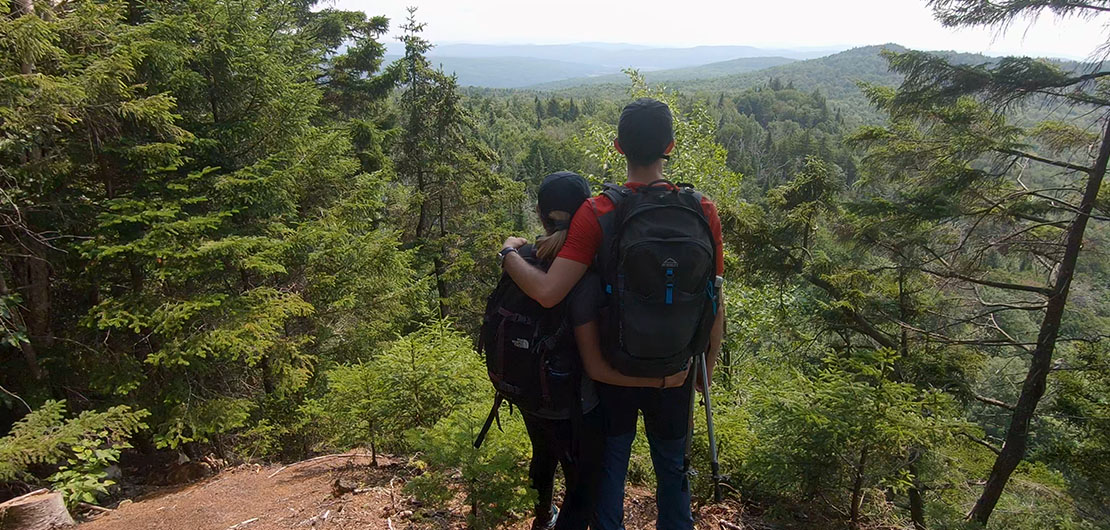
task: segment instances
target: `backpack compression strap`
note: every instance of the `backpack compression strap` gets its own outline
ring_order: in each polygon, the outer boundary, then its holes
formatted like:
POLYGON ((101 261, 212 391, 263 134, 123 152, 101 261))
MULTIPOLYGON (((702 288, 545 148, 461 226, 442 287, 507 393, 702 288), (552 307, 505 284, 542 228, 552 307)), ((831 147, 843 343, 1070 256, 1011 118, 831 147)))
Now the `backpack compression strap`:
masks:
POLYGON ((499 393, 497 393, 493 405, 489 414, 473 445, 475 449, 479 449, 492 426, 492 425, 495 420, 497 420, 498 428, 501 429, 499 414, 499 408, 503 400, 503 396, 499 393))

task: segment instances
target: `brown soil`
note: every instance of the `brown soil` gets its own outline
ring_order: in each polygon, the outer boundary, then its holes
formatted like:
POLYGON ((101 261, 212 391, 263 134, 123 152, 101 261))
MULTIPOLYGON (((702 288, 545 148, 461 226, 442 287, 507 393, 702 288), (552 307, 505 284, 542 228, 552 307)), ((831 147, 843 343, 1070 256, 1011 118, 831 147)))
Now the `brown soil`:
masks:
MULTIPOLYGON (((451 510, 418 517, 411 515, 420 508, 416 500, 403 495, 401 490, 411 471, 400 458, 379 457, 379 467, 372 466, 367 456, 352 455, 304 462, 287 466, 239 466, 193 484, 156 489, 80 525, 80 530, 224 530, 337 529, 424 530, 466 528, 465 509, 456 503, 451 510)), ((698 529, 731 530, 756 528, 762 525, 744 515, 741 504, 729 502, 697 509, 698 529)), ((629 530, 654 528, 655 506, 651 491, 632 485, 626 499, 626 526, 629 530)), ((530 518, 506 524, 511 530, 528 530, 531 522, 530 518)))

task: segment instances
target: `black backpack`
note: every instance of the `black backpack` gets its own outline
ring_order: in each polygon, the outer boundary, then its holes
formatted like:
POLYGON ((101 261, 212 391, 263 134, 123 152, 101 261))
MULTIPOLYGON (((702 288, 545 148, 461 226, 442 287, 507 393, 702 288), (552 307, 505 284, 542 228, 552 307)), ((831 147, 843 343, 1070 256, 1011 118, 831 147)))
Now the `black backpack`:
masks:
POLYGON ((603 236, 597 262, 609 303, 602 332, 603 350, 613 368, 629 376, 662 377, 683 370, 693 356, 703 353, 707 346, 717 307, 715 276, 715 243, 709 221, 702 207, 702 195, 686 184, 677 186, 663 180, 634 189, 608 184, 603 192, 614 204, 614 210, 598 217, 603 236))
MULTIPOLYGON (((524 293, 507 274, 503 273, 495 289, 488 297, 478 342, 478 350, 484 357, 489 377, 496 391, 495 403, 474 447, 479 446, 497 414, 502 401, 506 400, 526 412, 543 412, 545 416, 570 418, 579 404, 581 368, 564 301, 549 310, 524 293)), ((550 265, 538 259, 531 244, 519 249, 520 255, 530 264, 545 269, 550 265)))

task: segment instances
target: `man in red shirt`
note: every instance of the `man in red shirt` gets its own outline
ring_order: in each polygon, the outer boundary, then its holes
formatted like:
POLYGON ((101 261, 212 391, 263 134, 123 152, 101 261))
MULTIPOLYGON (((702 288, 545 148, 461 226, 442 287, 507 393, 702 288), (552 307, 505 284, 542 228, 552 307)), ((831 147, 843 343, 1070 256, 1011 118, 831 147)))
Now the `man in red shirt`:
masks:
MULTIPOLYGON (((657 479, 658 530, 693 528, 689 487, 684 461, 690 416, 689 387, 665 388, 662 379, 658 388, 623 387, 598 383, 598 390, 606 427, 606 440, 597 503, 597 527, 604 530, 622 527, 624 485, 638 413, 642 410, 657 479)), ((528 241, 518 237, 507 238, 500 253, 503 268, 523 291, 546 307, 553 307, 563 300, 593 263, 603 240, 603 233, 598 218, 614 209, 612 201, 603 194, 587 200, 574 215, 562 250, 546 272, 528 264, 514 251, 528 241)), ((664 162, 674 148, 673 119, 669 109, 663 102, 642 98, 626 106, 622 112, 614 147, 625 156, 628 164, 626 187, 634 189, 663 179, 664 162)), ((721 224, 714 203, 703 198, 702 206, 715 242, 717 276, 723 276, 721 224)), ((711 375, 720 348, 724 318, 723 303, 719 305, 711 331, 707 355, 707 368, 711 375)), ((704 383, 698 378, 693 384, 702 392, 704 383)), ((595 322, 589 331, 599 334, 595 322)))

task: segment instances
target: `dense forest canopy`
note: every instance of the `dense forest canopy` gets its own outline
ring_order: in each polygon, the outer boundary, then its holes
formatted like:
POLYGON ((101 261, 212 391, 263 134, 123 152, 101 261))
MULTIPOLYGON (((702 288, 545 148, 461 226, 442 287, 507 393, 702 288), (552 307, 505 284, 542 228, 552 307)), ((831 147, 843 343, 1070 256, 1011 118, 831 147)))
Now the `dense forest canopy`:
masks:
MULTIPOLYGON (((531 503, 522 466, 529 450, 520 417, 508 416, 479 452, 470 445, 493 397, 474 343, 484 298, 501 274, 493 255, 506 235, 539 232, 534 212, 537 183, 549 172, 573 169, 597 184, 624 179, 624 160, 610 147, 621 107, 635 96, 662 99, 676 112, 676 149, 666 173, 695 185, 717 201, 725 230, 728 319, 725 346, 714 383, 718 441, 729 492, 777 524, 800 527, 993 528, 1104 528, 1110 525, 1110 226, 1110 192, 1102 183, 1110 153, 1110 90, 1102 64, 917 52, 893 45, 860 48, 822 59, 717 65, 702 79, 628 72, 618 86, 602 84, 517 90, 466 89, 434 65, 417 11, 400 21, 300 0, 64 1, 0 0, 0 481, 9 495, 50 484, 74 503, 108 500, 108 467, 127 455, 177 451, 237 460, 288 460, 351 447, 413 456, 422 474, 404 487, 434 511, 450 484, 464 492, 474 527, 495 527, 522 516, 531 503), (387 35, 400 32, 403 56, 386 61, 387 35)), ((944 24, 1003 26, 1030 12, 1085 17, 1110 9, 1110 2, 932 0, 929 5, 944 24)), ((630 478, 652 482, 646 446, 637 445, 630 478)), ((709 443, 700 435, 693 445, 695 467, 705 462, 709 443)), ((696 476, 696 493, 707 500, 708 472, 696 476)))

